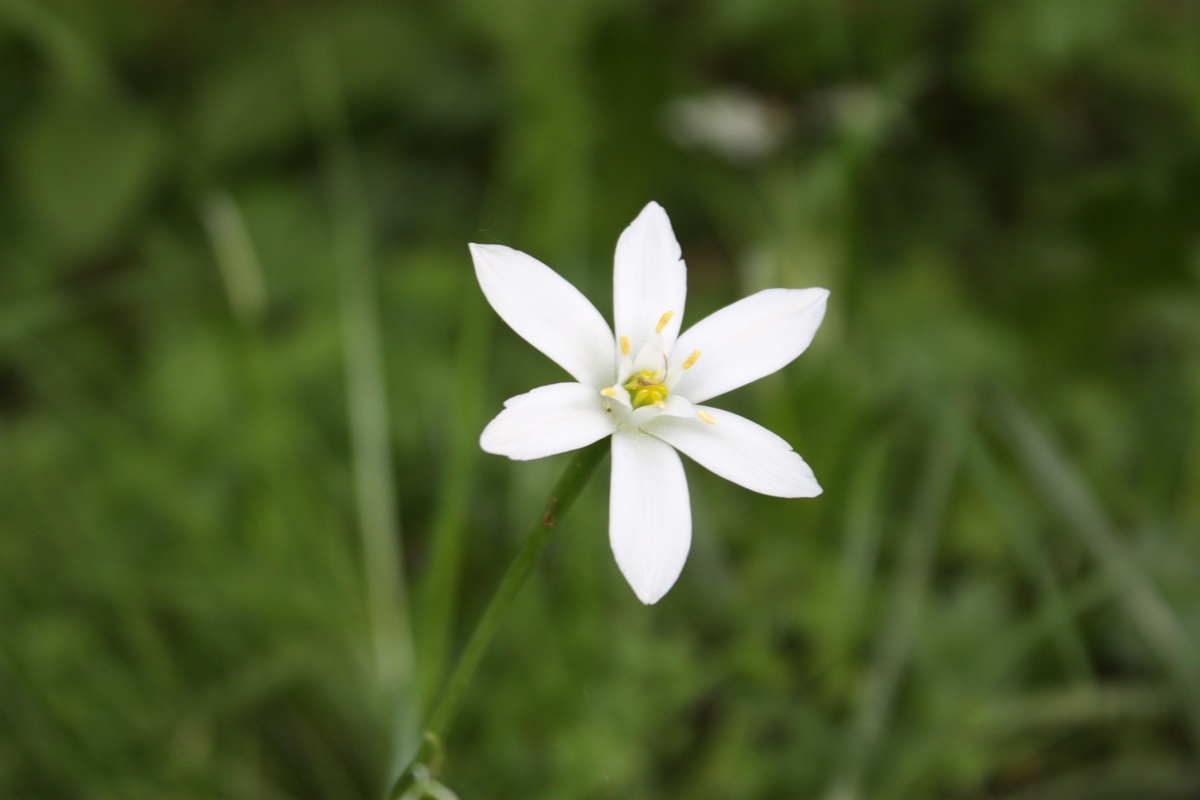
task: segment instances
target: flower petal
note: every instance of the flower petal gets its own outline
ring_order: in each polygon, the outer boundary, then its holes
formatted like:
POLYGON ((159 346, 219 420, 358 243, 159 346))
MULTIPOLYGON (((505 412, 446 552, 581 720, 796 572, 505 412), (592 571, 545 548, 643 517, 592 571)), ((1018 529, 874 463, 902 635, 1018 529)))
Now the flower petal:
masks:
POLYGON ((485 427, 480 439, 480 445, 484 451, 518 460, 530 460, 582 448, 612 433, 615 426, 610 414, 606 413, 601 397, 593 388, 577 383, 559 383, 541 387, 506 401, 504 410, 485 427))
POLYGON ((670 446, 655 438, 641 434, 619 432, 613 436, 610 508, 610 543, 619 568, 639 599, 646 604, 656 603, 675 583, 683 567, 691 543, 691 519, 687 483, 679 456, 670 446))
POLYGON ((824 316, 828 291, 820 288, 802 289, 771 289, 759 292, 714 313, 687 330, 678 340, 673 350, 674 360, 683 359, 699 350, 699 357, 672 388, 694 402, 700 402, 730 391, 778 370, 799 356, 809 345, 824 316))
POLYGON ((575 287, 548 267, 527 254, 499 245, 473 244, 469 245, 480 286, 493 309, 519 335, 562 367, 581 383, 599 389, 612 382, 616 368, 613 334, 601 314, 575 287))
POLYGON ((629 414, 619 421, 624 427, 629 429, 642 428, 651 420, 661 415, 680 417, 696 417, 697 410, 695 406, 676 392, 670 395, 661 407, 654 405, 643 406, 632 410, 629 414))
POLYGON ((614 260, 614 317, 617 336, 628 336, 632 354, 637 354, 651 337, 664 314, 673 312, 661 331, 664 352, 669 352, 678 334, 683 315, 686 295, 686 268, 668 216, 660 205, 651 201, 619 237, 614 260))
POLYGON ((705 421, 698 416, 685 418, 662 415, 645 424, 644 430, 661 439, 719 476, 752 490, 767 495, 792 498, 818 496, 822 490, 808 465, 785 440, 760 425, 731 412, 700 406, 696 410, 704 413, 712 422, 705 421))

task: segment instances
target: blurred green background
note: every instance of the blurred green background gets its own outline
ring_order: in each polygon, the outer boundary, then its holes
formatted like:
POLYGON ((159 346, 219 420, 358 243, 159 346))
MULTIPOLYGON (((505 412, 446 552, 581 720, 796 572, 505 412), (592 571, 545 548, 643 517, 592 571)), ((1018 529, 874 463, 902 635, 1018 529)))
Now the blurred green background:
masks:
POLYGON ((1200 4, 1183 0, 956 2, 529 0, 322 3, 0 0, 0 798, 377 798, 565 460, 516 464, 478 452, 477 435, 504 399, 562 375, 495 318, 475 285, 466 243, 503 242, 551 264, 610 314, 611 258, 618 234, 651 198, 667 207, 690 269, 686 325, 758 288, 824 286, 834 292, 814 346, 796 364, 719 402, 780 432, 813 466, 826 494, 808 502, 759 497, 689 464, 696 542, 680 582, 657 607, 640 605, 607 551, 606 477, 598 477, 557 531, 488 655, 447 744, 443 780, 464 798, 1196 798, 1200 784, 1200 4))

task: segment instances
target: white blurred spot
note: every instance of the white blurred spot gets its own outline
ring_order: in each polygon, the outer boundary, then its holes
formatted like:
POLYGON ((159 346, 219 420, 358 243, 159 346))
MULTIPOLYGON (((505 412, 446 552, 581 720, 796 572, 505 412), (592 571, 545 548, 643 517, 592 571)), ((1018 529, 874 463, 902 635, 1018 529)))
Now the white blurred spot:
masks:
POLYGON ((791 122, 787 111, 741 89, 721 89, 697 96, 675 98, 667 102, 663 112, 663 126, 668 137, 679 146, 689 149, 705 150, 739 164, 747 164, 770 155, 777 147, 790 128, 791 122))

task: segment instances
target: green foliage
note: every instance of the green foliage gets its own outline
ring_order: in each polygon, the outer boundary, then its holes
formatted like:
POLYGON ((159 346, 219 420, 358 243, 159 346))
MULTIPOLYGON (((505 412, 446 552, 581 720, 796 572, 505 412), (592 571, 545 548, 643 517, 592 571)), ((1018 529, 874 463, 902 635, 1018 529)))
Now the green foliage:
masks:
POLYGON ((551 263, 606 311, 616 235, 651 198, 669 210, 690 269, 686 324, 758 287, 830 287, 830 313, 812 348, 784 372, 721 400, 783 435, 812 465, 826 492, 811 502, 762 498, 689 465, 696 539, 681 581, 657 607, 643 608, 620 577, 606 544, 606 479, 597 479, 562 523, 502 626, 446 742, 440 779, 465 798, 1189 798, 1200 792, 1200 164, 1200 10, 1194 2, 739 2, 177 3, 0 0, 0 797, 378 797, 412 749, 426 713, 564 462, 512 463, 480 454, 476 435, 504 398, 561 376, 493 317, 475 287, 466 242, 507 243, 551 263), (681 102, 732 89, 762 115, 767 144, 755 152, 722 150, 719 122, 680 114, 681 102))

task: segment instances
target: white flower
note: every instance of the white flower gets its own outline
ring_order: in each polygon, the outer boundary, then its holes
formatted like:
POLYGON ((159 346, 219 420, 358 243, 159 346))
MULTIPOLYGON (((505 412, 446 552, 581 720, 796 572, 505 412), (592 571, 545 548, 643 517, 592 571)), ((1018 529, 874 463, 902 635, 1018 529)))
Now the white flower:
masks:
POLYGON ((772 154, 787 133, 791 123, 786 111, 744 90, 729 88, 698 95, 678 97, 669 101, 664 109, 663 120, 667 135, 677 144, 684 148, 706 150, 741 165, 749 165, 772 154))
POLYGON ((620 236, 615 254, 614 305, 616 336, 594 306, 567 281, 533 257, 501 245, 469 245, 481 289, 496 312, 517 333, 568 372, 575 381, 547 385, 510 399, 481 434, 483 450, 522 461, 579 449, 612 434, 610 542, 617 564, 641 602, 655 604, 677 580, 691 545, 691 517, 687 483, 677 449, 716 474, 759 493, 780 497, 814 497, 822 492, 809 466, 782 438, 741 416, 699 404, 781 369, 806 350, 825 314, 827 289, 767 289, 720 310, 679 335, 686 292, 686 269, 667 214, 652 201, 620 236))

